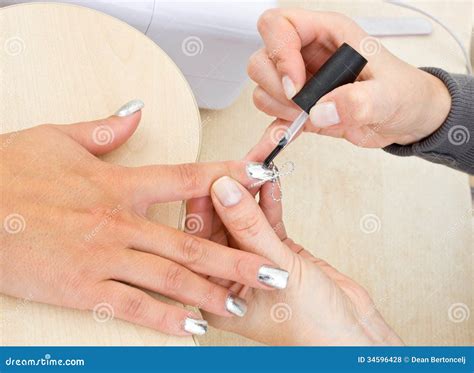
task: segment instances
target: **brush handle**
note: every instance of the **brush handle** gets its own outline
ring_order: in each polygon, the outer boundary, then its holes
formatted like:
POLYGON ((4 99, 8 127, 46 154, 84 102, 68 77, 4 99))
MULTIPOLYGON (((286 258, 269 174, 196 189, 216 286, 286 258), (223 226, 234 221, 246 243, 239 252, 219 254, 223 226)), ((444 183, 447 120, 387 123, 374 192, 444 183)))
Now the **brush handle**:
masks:
POLYGON ((348 44, 344 43, 322 66, 318 71, 292 99, 304 112, 309 113, 310 109, 314 106, 319 99, 336 88, 346 84, 353 83, 367 63, 367 60, 348 44))

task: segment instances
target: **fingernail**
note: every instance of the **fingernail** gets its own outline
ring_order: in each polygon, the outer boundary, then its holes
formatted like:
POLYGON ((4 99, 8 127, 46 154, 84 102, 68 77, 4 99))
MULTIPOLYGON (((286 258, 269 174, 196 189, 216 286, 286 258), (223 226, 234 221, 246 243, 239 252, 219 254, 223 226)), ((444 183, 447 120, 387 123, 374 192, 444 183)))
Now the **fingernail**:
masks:
POLYGON ((292 99, 295 95, 296 93, 296 89, 294 84, 292 80, 287 76, 283 76, 282 81, 283 88, 286 96, 287 96, 288 99, 292 99))
POLYGON ((334 102, 326 102, 322 103, 317 103, 310 111, 310 119, 313 125, 320 128, 324 128, 339 123, 340 121, 336 106, 334 102))
POLYGON ((189 318, 189 317, 184 320, 184 329, 185 331, 195 335, 203 335, 207 332, 208 324, 206 320, 189 318))
POLYGON ((212 188, 222 205, 226 207, 232 206, 240 202, 242 194, 235 181, 228 177, 224 176, 219 179, 213 184, 212 188))
POLYGON ((142 100, 136 99, 125 104, 116 111, 114 115, 121 117, 125 117, 130 115, 140 110, 144 107, 144 103, 142 100))
POLYGON ((274 171, 269 168, 264 167, 262 163, 248 163, 246 167, 246 171, 248 176, 251 178, 258 180, 268 180, 274 177, 274 171))
POLYGON ((264 284, 277 289, 283 289, 287 287, 289 275, 287 271, 281 269, 268 266, 261 266, 258 272, 258 281, 264 284))
POLYGON ((245 300, 234 295, 233 294, 229 294, 226 300, 225 305, 227 311, 237 316, 242 317, 244 316, 247 310, 247 304, 245 300))

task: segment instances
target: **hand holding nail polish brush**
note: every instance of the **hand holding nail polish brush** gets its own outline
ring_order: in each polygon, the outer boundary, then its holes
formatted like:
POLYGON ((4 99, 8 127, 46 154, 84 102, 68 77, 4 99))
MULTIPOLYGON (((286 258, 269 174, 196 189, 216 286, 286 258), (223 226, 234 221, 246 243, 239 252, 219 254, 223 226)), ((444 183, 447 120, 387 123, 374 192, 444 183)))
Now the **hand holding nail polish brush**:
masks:
POLYGON ((292 100, 303 110, 288 128, 278 144, 267 157, 264 161, 264 167, 268 168, 276 156, 288 145, 301 129, 308 118, 310 110, 322 96, 343 85, 355 82, 358 76, 367 63, 367 60, 348 44, 344 43, 324 64, 313 77, 308 80, 299 93, 294 96, 292 100))
MULTIPOLYGON (((275 129, 285 128, 301 114, 298 99, 302 93, 296 95, 305 84, 309 75, 318 80, 325 64, 344 42, 349 44, 369 61, 355 83, 343 85, 329 91, 329 87, 325 86, 327 94, 319 98, 311 109, 303 130, 309 133, 344 139, 357 146, 368 148, 383 148, 394 145, 386 151, 395 154, 413 154, 412 144, 420 142, 442 129, 453 107, 452 95, 448 88, 453 80, 459 82, 464 81, 464 77, 453 77, 440 69, 432 68, 418 68, 402 60, 385 48, 380 40, 369 35, 348 16, 332 12, 309 11, 302 9, 280 8, 266 11, 258 20, 258 29, 264 43, 264 47, 252 55, 247 69, 249 76, 256 84, 253 96, 254 105, 267 115, 276 118, 256 145, 245 157, 249 160, 263 160, 276 145, 274 139, 275 129)), ((432 150, 433 142, 425 145, 432 150)), ((297 132, 291 130, 290 135, 297 132)))

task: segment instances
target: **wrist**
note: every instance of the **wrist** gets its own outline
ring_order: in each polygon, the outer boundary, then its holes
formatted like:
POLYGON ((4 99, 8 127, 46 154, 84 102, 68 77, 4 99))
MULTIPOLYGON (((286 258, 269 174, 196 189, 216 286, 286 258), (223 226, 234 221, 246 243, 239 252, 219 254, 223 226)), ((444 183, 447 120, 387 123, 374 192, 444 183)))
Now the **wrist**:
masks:
POLYGON ((410 133, 403 136, 396 143, 401 145, 405 145, 417 142, 429 136, 439 129, 445 121, 451 109, 451 96, 446 86, 441 80, 429 73, 422 70, 417 69, 420 79, 418 79, 421 89, 414 93, 423 95, 421 100, 415 98, 412 102, 412 109, 417 110, 413 118, 410 133))

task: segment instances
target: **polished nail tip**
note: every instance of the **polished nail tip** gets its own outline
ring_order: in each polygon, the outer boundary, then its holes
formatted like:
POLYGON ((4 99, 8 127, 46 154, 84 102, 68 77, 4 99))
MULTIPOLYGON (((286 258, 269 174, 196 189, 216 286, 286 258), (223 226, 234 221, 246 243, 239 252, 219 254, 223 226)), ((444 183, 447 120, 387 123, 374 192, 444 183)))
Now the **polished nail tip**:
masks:
POLYGON ((264 166, 263 163, 248 163, 246 167, 247 176, 253 179, 260 180, 268 180, 272 179, 274 175, 274 171, 271 169, 264 166))
POLYGON ((245 300, 236 296, 230 293, 226 300, 225 304, 226 310, 232 314, 237 316, 239 317, 243 317, 247 311, 247 304, 245 300))
POLYGON ((340 118, 337 111, 336 105, 332 102, 325 102, 317 104, 311 109, 310 114, 310 120, 312 124, 316 127, 321 128, 325 128, 340 123, 340 118))
POLYGON ((114 115, 121 117, 125 117, 130 115, 140 110, 144 107, 144 102, 141 100, 137 99, 128 102, 121 107, 120 108, 114 115))
POLYGON ((184 320, 184 330, 189 333, 196 335, 203 335, 207 332, 208 326, 207 320, 189 318, 189 317, 184 320))
POLYGON ((278 289, 285 289, 287 286, 289 277, 289 273, 287 271, 277 268, 267 266, 263 266, 259 269, 258 276, 258 281, 268 286, 278 289))
POLYGON ((290 101, 296 94, 296 89, 294 84, 292 80, 287 76, 284 76, 282 79, 282 83, 284 90, 285 94, 290 101))

